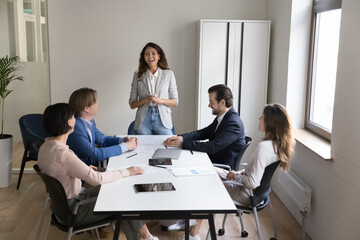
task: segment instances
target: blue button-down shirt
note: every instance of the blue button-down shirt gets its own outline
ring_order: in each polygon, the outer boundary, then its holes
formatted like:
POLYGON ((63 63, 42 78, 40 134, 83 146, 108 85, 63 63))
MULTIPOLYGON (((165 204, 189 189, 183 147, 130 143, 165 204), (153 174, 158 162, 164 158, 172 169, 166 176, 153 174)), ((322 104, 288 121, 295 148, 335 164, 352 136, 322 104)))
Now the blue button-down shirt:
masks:
MULTIPOLYGON (((83 122, 88 133, 90 138, 91 143, 94 144, 95 144, 95 140, 94 140, 91 132, 92 124, 91 122, 81 117, 79 119, 83 122)), ((123 139, 119 139, 119 144, 121 148, 122 152, 123 153, 128 151, 128 147, 126 143, 122 141, 124 140, 123 139)))

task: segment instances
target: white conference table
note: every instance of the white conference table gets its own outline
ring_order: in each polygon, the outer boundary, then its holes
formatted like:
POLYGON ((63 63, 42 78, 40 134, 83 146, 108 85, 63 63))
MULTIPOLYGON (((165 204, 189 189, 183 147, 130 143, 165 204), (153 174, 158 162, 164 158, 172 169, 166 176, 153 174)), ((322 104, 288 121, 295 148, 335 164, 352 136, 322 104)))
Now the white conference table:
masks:
POLYGON ((123 169, 135 165, 144 168, 145 172, 143 175, 138 175, 124 178, 112 183, 102 185, 97 200, 94 210, 94 214, 115 214, 117 219, 113 240, 118 239, 121 220, 148 219, 185 219, 185 238, 188 239, 189 229, 189 219, 209 219, 210 232, 212 239, 216 239, 216 236, 213 215, 217 213, 236 213, 236 208, 221 181, 212 166, 212 164, 207 154, 200 152, 183 150, 180 159, 172 159, 172 168, 190 167, 199 168, 207 168, 214 173, 198 176, 175 176, 167 169, 149 166, 148 159, 152 157, 154 151, 158 148, 164 148, 163 141, 170 136, 154 135, 149 136, 137 136, 139 144, 138 149, 109 159, 107 170, 123 169), (161 183, 163 182, 171 182, 175 187, 176 191, 151 192, 135 193, 134 188, 134 184, 152 183, 161 183), (127 158, 135 153, 138 155, 127 158))

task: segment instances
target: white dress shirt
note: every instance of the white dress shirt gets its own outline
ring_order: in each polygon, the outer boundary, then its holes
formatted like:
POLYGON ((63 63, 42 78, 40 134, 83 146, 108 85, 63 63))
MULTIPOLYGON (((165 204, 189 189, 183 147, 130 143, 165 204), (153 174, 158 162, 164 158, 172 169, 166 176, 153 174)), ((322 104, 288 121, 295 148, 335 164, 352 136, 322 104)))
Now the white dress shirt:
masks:
POLYGON ((222 114, 222 115, 217 118, 217 123, 218 121, 217 125, 216 130, 215 128, 215 132, 223 119, 228 110, 227 111, 222 114))
MULTIPOLYGON (((147 73, 145 77, 149 87, 149 91, 151 95, 155 95, 156 85, 158 78, 159 73, 158 70, 153 74, 148 70, 147 69, 147 73)), ((155 106, 157 105, 150 102, 150 106, 155 106)))

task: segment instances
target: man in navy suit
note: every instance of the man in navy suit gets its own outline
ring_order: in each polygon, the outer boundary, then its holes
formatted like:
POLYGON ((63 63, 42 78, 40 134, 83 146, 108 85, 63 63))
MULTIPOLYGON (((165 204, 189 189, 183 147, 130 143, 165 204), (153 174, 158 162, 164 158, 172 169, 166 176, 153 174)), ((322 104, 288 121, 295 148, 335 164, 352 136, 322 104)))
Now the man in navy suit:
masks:
POLYGON ((217 116, 213 122, 209 126, 199 130, 169 138, 164 143, 165 145, 171 147, 179 147, 186 149, 197 151, 206 152, 213 163, 228 164, 233 170, 235 161, 239 152, 245 145, 245 136, 243 123, 239 116, 232 106, 233 106, 233 98, 231 90, 225 84, 220 84, 211 87, 208 89, 209 97, 209 106, 212 110, 212 114, 217 116), (198 140, 209 140, 204 142, 198 140))
POLYGON ((75 113, 76 121, 73 133, 69 135, 67 142, 70 148, 82 161, 88 165, 94 165, 96 161, 102 161, 110 157, 116 156, 130 150, 134 150, 137 146, 137 138, 124 138, 105 136, 97 129, 93 117, 98 114, 98 103, 96 90, 88 88, 81 88, 72 93, 69 100, 69 104, 73 109, 75 113), (96 148, 95 144, 100 146, 96 148))

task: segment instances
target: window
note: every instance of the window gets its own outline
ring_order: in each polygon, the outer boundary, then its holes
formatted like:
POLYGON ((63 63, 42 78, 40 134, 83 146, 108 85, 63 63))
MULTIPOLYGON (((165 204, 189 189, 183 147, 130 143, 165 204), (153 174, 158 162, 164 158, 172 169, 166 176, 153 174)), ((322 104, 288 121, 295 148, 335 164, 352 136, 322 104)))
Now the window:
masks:
POLYGON ((46 11, 46 4, 45 0, 14 0, 14 9, 15 27, 16 49, 16 53, 20 58, 23 61, 45 62, 47 59, 47 51, 46 40, 47 36, 46 27, 46 21, 45 17, 46 11))
POLYGON ((307 106, 305 126, 306 128, 327 139, 330 141, 332 129, 333 110, 336 80, 340 28, 341 14, 341 0, 314 0, 313 10, 312 31, 309 74, 308 89, 307 106))

